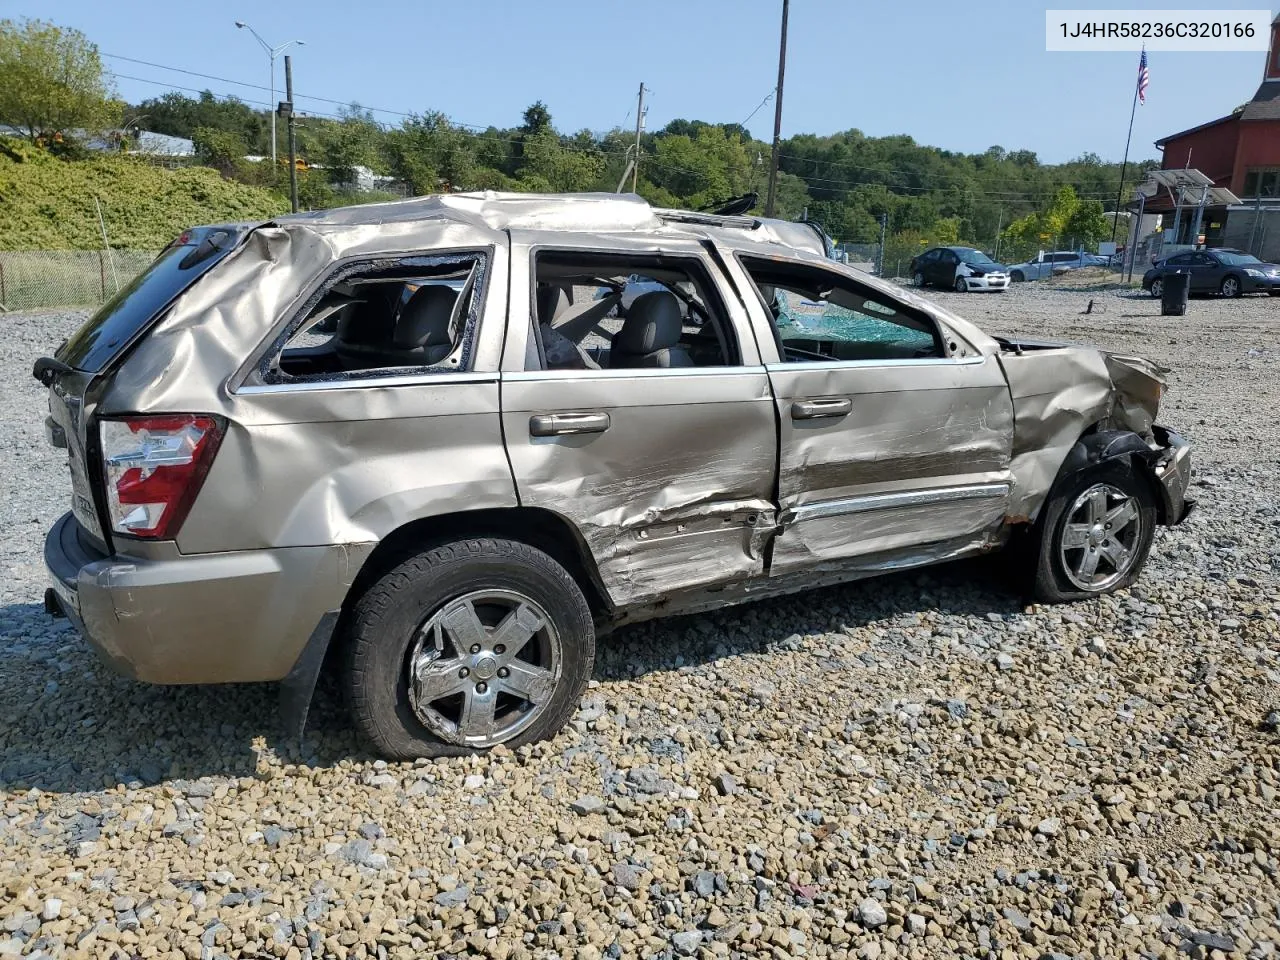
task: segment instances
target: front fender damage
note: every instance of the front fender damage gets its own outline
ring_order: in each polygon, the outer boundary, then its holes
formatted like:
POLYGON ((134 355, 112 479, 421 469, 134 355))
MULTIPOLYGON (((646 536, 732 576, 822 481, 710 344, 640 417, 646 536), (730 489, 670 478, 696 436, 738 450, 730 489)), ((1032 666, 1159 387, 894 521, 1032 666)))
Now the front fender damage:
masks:
MULTIPOLYGON (((1035 521, 1051 490, 1086 431, 1098 433, 1117 432, 1129 436, 1135 449, 1122 453, 1129 456, 1141 450, 1149 464, 1159 451, 1153 427, 1167 371, 1144 359, 1114 355, 1090 348, 1053 345, 1009 344, 1000 357, 1014 405, 1014 432, 1011 468, 1014 478, 1014 490, 1007 513, 1011 523, 1027 523, 1035 521)), ((1091 445, 1077 456, 1090 456, 1098 447, 1091 445)), ((1119 454, 1119 449, 1109 445, 1114 439, 1101 446, 1119 454)))

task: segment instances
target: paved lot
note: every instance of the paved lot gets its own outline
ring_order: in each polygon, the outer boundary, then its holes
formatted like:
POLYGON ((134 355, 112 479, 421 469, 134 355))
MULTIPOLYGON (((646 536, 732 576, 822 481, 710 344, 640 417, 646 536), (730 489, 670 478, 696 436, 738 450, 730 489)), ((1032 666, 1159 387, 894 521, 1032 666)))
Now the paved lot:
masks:
POLYGON ((40 435, 46 401, 28 370, 75 326, 75 315, 0 316, 0 519, 4 524, 0 638, 0 952, 97 957, 646 957, 653 956, 1006 957, 1271 956, 1280 942, 1279 823, 1280 482, 1277 478, 1280 301, 1193 301, 1188 318, 1165 319, 1149 299, 1053 290, 1032 283, 999 295, 935 295, 992 331, 1078 339, 1148 355, 1175 369, 1162 418, 1197 442, 1199 512, 1182 528, 1160 534, 1148 573, 1133 592, 1074 606, 1026 609, 993 563, 965 563, 621 632, 605 641, 597 675, 573 726, 552 743, 483 759, 389 765, 373 761, 352 738, 328 689, 300 753, 278 736, 271 688, 149 688, 112 677, 66 627, 42 613, 41 537, 69 499, 64 463, 40 435))

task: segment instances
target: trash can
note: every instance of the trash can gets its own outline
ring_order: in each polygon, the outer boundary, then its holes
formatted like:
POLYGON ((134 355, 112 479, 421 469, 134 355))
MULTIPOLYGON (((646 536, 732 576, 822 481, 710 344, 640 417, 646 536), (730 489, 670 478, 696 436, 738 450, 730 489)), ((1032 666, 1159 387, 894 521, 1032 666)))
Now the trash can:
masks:
POLYGON ((1186 272, 1181 271, 1165 275, 1163 281, 1161 315, 1172 316, 1180 316, 1185 315, 1188 303, 1190 274, 1186 272))

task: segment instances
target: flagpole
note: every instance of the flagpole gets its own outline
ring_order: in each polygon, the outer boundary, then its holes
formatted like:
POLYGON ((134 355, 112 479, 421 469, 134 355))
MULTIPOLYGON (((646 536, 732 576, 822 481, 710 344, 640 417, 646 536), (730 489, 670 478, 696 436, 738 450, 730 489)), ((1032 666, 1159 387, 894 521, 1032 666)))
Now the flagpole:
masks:
POLYGON ((1123 196, 1125 180, 1127 169, 1127 161, 1136 109, 1139 88, 1141 81, 1141 66, 1139 72, 1134 78, 1134 87, 1130 121, 1127 134, 1119 188, 1116 203, 1116 210, 1113 216, 1113 227, 1111 242, 1115 243, 1118 227, 1118 217, 1123 196))

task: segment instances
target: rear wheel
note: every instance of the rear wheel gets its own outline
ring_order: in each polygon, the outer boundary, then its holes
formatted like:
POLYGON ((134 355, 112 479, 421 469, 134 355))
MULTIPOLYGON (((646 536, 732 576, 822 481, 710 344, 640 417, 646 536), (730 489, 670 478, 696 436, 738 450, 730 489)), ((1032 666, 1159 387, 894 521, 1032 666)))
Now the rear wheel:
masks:
POLYGON ((1017 270, 1013 270, 1010 276, 1011 282, 1018 283, 1025 282, 1026 278, 1024 272, 1017 270))
POLYGON ((1233 275, 1229 275, 1221 281, 1220 291, 1223 296, 1235 298, 1241 296, 1243 291, 1241 282, 1239 278, 1233 275))
POLYGON ((595 642, 592 618, 583 594, 569 573, 547 554, 525 544, 496 538, 445 543, 407 560, 374 583, 356 603, 347 640, 345 685, 354 723, 380 754, 395 759, 457 755, 485 750, 500 743, 515 746, 553 736, 569 718, 592 670, 595 642))
POLYGON ((921 288, 925 287, 925 278, 922 272, 916 272, 913 278, 913 282, 916 287, 921 288))
POLYGON ((1034 588, 1035 598, 1044 602, 1059 602, 1106 594, 1128 586, 1137 579, 1152 547, 1157 512, 1149 486, 1129 460, 1113 460, 1083 471, 1049 498, 1039 523, 1034 588))
POLYGON ((1161 278, 1157 278, 1152 281, 1149 289, 1150 295, 1154 298, 1161 298, 1163 291, 1163 282, 1161 278))

